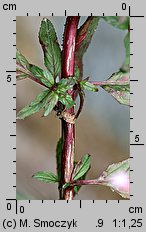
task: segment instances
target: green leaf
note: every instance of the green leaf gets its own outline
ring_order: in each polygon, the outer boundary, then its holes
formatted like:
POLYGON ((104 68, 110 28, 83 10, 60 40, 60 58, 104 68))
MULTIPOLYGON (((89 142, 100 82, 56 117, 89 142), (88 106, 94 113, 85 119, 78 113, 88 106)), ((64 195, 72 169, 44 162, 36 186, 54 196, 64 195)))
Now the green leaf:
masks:
POLYGON ((16 79, 19 80, 26 79, 29 75, 30 74, 28 68, 29 70, 29 64, 25 57, 20 53, 18 49, 16 49, 16 79))
POLYGON ((39 172, 38 172, 32 176, 34 178, 43 182, 50 183, 54 183, 58 182, 58 177, 53 173, 51 172, 41 171, 39 172))
POLYGON ((125 105, 129 105, 130 103, 130 88, 129 73, 128 73, 116 72, 118 73, 114 73, 107 81, 102 82, 100 86, 106 91, 112 95, 118 102, 125 105))
POLYGON ((18 80, 22 80, 27 78, 28 76, 29 75, 19 71, 18 70, 17 68, 16 75, 16 79, 18 80))
POLYGON ((75 75, 76 79, 81 80, 82 78, 81 79, 82 75, 83 69, 82 71, 83 67, 81 65, 80 70, 77 64, 77 61, 75 61, 74 72, 74 77, 75 75))
POLYGON ((52 75, 48 72, 49 71, 43 70, 40 68, 36 66, 31 64, 29 68, 29 70, 33 75, 33 76, 37 77, 40 81, 48 87, 52 87, 54 84, 54 79, 52 75))
POLYGON ((56 93, 52 92, 49 94, 48 101, 47 105, 46 103, 44 114, 42 115, 47 116, 48 116, 48 115, 53 109, 57 103, 58 101, 58 95, 56 93))
POLYGON ((114 191, 121 195, 121 196, 125 198, 129 198, 129 181, 130 163, 130 159, 127 159, 123 161, 118 163, 113 164, 108 167, 97 180, 98 182, 98 184, 108 186, 114 191))
POLYGON ((85 155, 84 155, 82 159, 77 163, 74 169, 73 176, 73 180, 77 180, 79 179, 87 173, 90 168, 90 156, 91 155, 87 154, 85 155))
POLYGON ((18 64, 25 69, 27 69, 28 71, 29 65, 29 64, 25 57, 20 53, 18 49, 16 49, 16 63, 18 64))
POLYGON ((71 185, 68 183, 64 183, 66 184, 63 184, 62 188, 63 186, 63 189, 65 189, 71 185))
POLYGON ((29 78, 36 82, 40 84, 45 85, 45 87, 50 87, 49 80, 45 80, 48 78, 48 74, 51 79, 51 73, 50 75, 45 71, 44 71, 38 67, 34 65, 28 63, 28 62, 22 54, 17 50, 16 53, 16 79, 18 80, 22 80, 28 77, 29 78))
POLYGON ((97 92, 98 90, 98 88, 93 84, 87 81, 84 81, 84 80, 80 82, 80 85, 82 90, 86 90, 94 92, 97 92))
POLYGON ((60 72, 61 70, 61 51, 58 43, 56 33, 53 24, 46 18, 44 18, 41 23, 41 26, 39 32, 39 40, 43 50, 44 54, 44 60, 45 66, 55 79, 60 72))
POLYGON ((75 104, 75 103, 70 95, 66 93, 62 94, 59 95, 59 100, 62 104, 66 106, 66 109, 68 109, 74 106, 75 104))
POLYGON ((111 25, 115 27, 123 30, 127 30, 129 26, 130 21, 130 17, 128 16, 102 16, 104 17, 100 17, 102 18, 106 21, 111 25))
POLYGON ((123 66, 121 67, 121 71, 125 72, 129 71, 130 67, 130 34, 129 31, 125 37, 124 42, 125 49, 126 55, 126 56, 123 66))
POLYGON ((77 30, 76 47, 76 56, 81 58, 83 56, 87 49, 90 43, 94 33, 97 27, 100 17, 96 16, 89 16, 83 25, 77 30))
MULTIPOLYGON (((74 191, 76 196, 78 194, 80 189, 82 186, 80 185, 76 186, 74 186, 74 191)), ((83 180, 85 179, 84 177, 83 180)), ((81 179, 81 178, 80 177, 80 179, 81 179)))
MULTIPOLYGON (((77 185, 79 186, 74 186, 74 190, 75 194, 78 194, 79 191, 82 186, 83 185, 77 185)), ((78 179, 79 180, 85 180, 86 176, 87 173, 86 172, 83 176, 78 179)), ((76 162, 76 164, 77 164, 77 163, 76 162)))
POLYGON ((57 168, 58 179, 60 182, 61 178, 61 160, 62 154, 63 144, 63 140, 64 139, 60 138, 57 144, 56 150, 56 154, 57 168))
POLYGON ((36 113, 46 105, 48 101, 49 92, 50 91, 46 90, 42 92, 29 104, 30 105, 25 106, 22 110, 18 112, 17 117, 17 119, 23 119, 34 114, 35 113, 36 113))
POLYGON ((76 78, 74 77, 69 77, 67 78, 62 78, 58 83, 58 89, 57 87, 58 92, 64 93, 65 92, 70 89, 72 89, 76 82, 76 78))
POLYGON ((90 43, 94 33, 97 27, 100 17, 96 16, 89 16, 83 25, 78 29, 77 34, 76 43, 75 60, 76 64, 78 68, 78 71, 76 67, 75 68, 75 69, 77 73, 80 72, 80 74, 78 74, 81 78, 82 74, 82 70, 83 66, 82 61, 83 56, 87 49, 90 43))

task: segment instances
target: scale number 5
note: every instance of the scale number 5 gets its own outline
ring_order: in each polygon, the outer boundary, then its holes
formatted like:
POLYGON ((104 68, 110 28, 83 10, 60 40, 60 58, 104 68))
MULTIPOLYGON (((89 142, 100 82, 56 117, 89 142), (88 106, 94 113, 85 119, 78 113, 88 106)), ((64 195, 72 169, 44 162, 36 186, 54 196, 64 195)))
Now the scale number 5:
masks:
POLYGON ((135 135, 135 142, 138 143, 140 139, 139 136, 140 135, 135 135))
POLYGON ((9 75, 11 74, 7 75, 7 82, 11 82, 11 75, 9 75))

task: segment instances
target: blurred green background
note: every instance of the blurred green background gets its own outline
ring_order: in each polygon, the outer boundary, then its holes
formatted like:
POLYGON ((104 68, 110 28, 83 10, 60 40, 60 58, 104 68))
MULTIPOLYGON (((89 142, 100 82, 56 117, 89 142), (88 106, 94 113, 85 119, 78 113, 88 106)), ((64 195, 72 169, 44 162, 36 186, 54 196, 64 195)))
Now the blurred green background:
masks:
MULTIPOLYGON (((91 156, 91 168, 87 176, 88 179, 99 177, 100 174, 109 164, 123 160, 129 156, 129 108, 118 103, 107 93, 101 89, 98 93, 93 93, 87 92, 85 104, 82 114, 77 121, 76 130, 76 152, 75 157, 78 161, 84 154, 89 153, 91 156)), ((56 144, 60 136, 60 122, 54 112, 46 118, 42 118, 42 113, 40 112, 35 115, 21 121, 17 120, 17 191, 19 194, 19 199, 58 199, 57 184, 50 184, 42 183, 36 180, 32 179, 32 175, 38 171, 45 170, 56 172, 55 155, 56 144)), ((125 51, 123 41, 126 32, 115 28, 109 25, 102 19, 99 24, 87 52, 84 57, 84 78, 90 76, 91 80, 96 80, 100 81, 105 80, 113 73, 117 71, 123 63, 125 55, 125 51)), ((29 62, 44 68, 43 61, 43 53, 38 38, 38 32, 42 17, 22 17, 17 17, 17 35, 16 39, 17 47, 29 62)), ((17 81, 17 111, 33 100, 38 93, 42 91, 42 87, 30 80, 17 81)), ((122 199, 117 194, 112 192, 109 188, 102 186, 97 187, 93 186, 83 186, 80 191, 76 199, 90 200, 91 199, 122 199)), ((62 44, 62 34, 64 29, 65 17, 48 17, 54 25, 59 39, 60 44, 62 44)), ((81 24, 87 17, 82 17, 81 24)))

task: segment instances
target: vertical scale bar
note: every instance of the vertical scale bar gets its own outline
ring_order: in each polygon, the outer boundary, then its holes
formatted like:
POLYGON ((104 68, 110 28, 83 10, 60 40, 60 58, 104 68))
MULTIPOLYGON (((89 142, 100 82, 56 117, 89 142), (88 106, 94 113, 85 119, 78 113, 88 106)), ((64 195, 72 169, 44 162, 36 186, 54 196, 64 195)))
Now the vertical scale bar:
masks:
MULTIPOLYGON (((14 155, 15 153, 15 160, 13 157, 13 161, 15 161, 14 164, 15 162, 15 171, 13 173, 13 178, 15 178, 15 185, 14 183, 13 187, 16 195, 16 136, 15 136, 14 145, 12 148, 13 150, 14 155)), ((14 78, 15 77, 13 81, 13 87, 15 90, 15 92, 13 96, 14 103, 12 104, 15 104, 13 107, 13 111, 15 115, 15 120, 13 121, 16 121, 16 76, 16 72, 15 74, 14 78), (14 81, 15 79, 15 83, 14 81)), ((15 36, 15 43, 13 44, 15 55, 15 57, 12 57, 15 58, 15 59, 13 59, 14 61, 14 67, 16 67, 16 25, 16 19, 14 19, 15 31, 13 32, 15 36)), ((16 135, 16 123, 13 123, 13 125, 15 129, 15 135, 16 135)), ((16 213, 17 211, 17 200, 16 202, 16 213)))
MULTIPOLYGON (((131 107, 130 110, 130 129, 131 127, 131 121, 133 118, 131 116, 131 107)), ((130 150, 130 159, 132 158, 133 160, 133 156, 131 156, 131 147, 129 148, 130 150)), ((129 11, 129 18, 131 13, 130 7, 130 5, 128 9, 129 11)), ((131 185, 131 181, 132 177, 131 176, 131 171, 130 174, 130 187, 131 185)), ((132 194, 131 193, 131 187, 130 189, 130 198, 134 195, 132 194)), ((131 35, 132 31, 130 30, 130 41, 131 39, 131 35)), ((130 44, 130 55, 131 53, 131 42, 130 44)), ((130 81, 131 79, 131 68, 130 70, 130 81)), ((130 27, 131 29, 131 17, 130 19, 130 27)), ((131 65, 131 55, 130 57, 130 67, 131 65)), ((131 94, 130 96, 130 106, 131 104, 131 94)), ((132 164, 131 159, 130 161, 130 169, 131 167, 131 162, 132 164)), ((130 92, 131 90, 131 83, 130 85, 130 92)), ((130 143, 131 141, 131 136, 130 138, 130 143)), ((130 130, 131 132, 131 129, 130 130)), ((129 135, 130 137, 130 134, 129 135)), ((129 145, 130 147, 130 144, 129 145)))
MULTIPOLYGON (((137 97, 140 93, 138 92, 141 92, 140 87, 142 80, 141 75, 136 75, 137 70, 140 74, 139 69, 139 60, 137 52, 136 54, 137 48, 142 43, 138 43, 140 37, 138 36, 141 34, 137 33, 137 27, 134 28, 132 27, 130 22, 130 48, 132 47, 132 51, 130 50, 130 55, 132 62, 132 64, 130 61, 130 73, 132 77, 133 78, 130 78, 132 90, 130 93, 130 95, 132 99, 132 105, 130 100, 130 122, 131 120, 130 126, 132 123, 132 129, 130 129, 131 136, 130 137, 130 156, 131 160, 130 165, 130 190, 131 190, 130 194, 130 198, 135 197, 131 199, 137 200, 136 201, 138 205, 138 185, 142 190, 142 185, 139 184, 140 182, 136 180, 139 175, 139 170, 138 170, 140 166, 135 166, 135 163, 139 163, 142 155, 141 151, 143 151, 139 148, 142 146, 136 146, 139 145, 144 145, 144 143, 141 143, 141 139, 138 138, 142 136, 140 135, 134 135, 135 131, 137 131, 137 122, 136 124, 137 118, 141 117, 140 116, 140 112, 137 107, 138 98, 137 97), (139 162, 136 161, 137 157, 137 155, 139 156, 140 154, 139 161, 139 162), (131 116, 131 112, 132 110, 132 114, 131 116)), ((131 9, 129 5, 129 15, 131 20, 129 21, 134 22, 135 21, 140 24, 139 18, 144 17, 142 16, 135 16, 131 15, 131 9)), ((138 129, 139 131, 139 126, 138 129)))
POLYGON ((16 119, 15 115, 16 113, 16 106, 15 102, 16 98, 16 86, 15 75, 16 71, 15 68, 15 64, 16 56, 15 58, 16 42, 15 37, 16 33, 15 28, 16 18, 15 20, 16 8, 16 4, 8 4, 7 2, 1 5, 0 11, 1 18, 0 22, 1 30, 1 48, 0 46, 2 63, 1 68, 1 73, 2 75, 0 91, 1 95, 0 99, 1 111, 1 121, 0 125, 1 131, 1 140, 2 138, 1 147, 1 161, 0 167, 1 185, 1 189, 3 193, 3 197, 8 197, 15 198, 16 196, 15 185, 16 187, 15 180, 16 175, 15 168, 16 160, 15 156, 16 148, 15 142, 16 138, 16 133, 15 129, 16 119))

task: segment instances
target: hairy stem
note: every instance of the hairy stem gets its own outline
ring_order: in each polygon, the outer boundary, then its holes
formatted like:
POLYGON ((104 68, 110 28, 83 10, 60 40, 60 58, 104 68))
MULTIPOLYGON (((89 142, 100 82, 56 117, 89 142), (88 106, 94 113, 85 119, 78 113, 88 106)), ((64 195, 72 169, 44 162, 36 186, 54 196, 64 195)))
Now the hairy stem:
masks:
MULTIPOLYGON (((71 17, 67 17, 64 34, 63 48, 62 59, 62 78, 67 78, 74 75, 75 52, 75 50, 76 34, 79 20, 80 17, 76 16, 69 16, 71 17)), ((75 125, 67 122, 62 119, 62 128, 63 140, 62 161, 61 179, 62 185, 71 181, 74 164, 75 143, 75 125)), ((63 194, 62 199, 71 200, 74 198, 74 191, 73 187, 64 190, 62 196, 63 194)), ((72 90, 68 91, 68 92, 74 101, 75 98, 75 92, 73 88, 72 90)), ((72 114, 74 114, 74 107, 73 107, 68 110, 67 109, 67 113, 72 114)))

